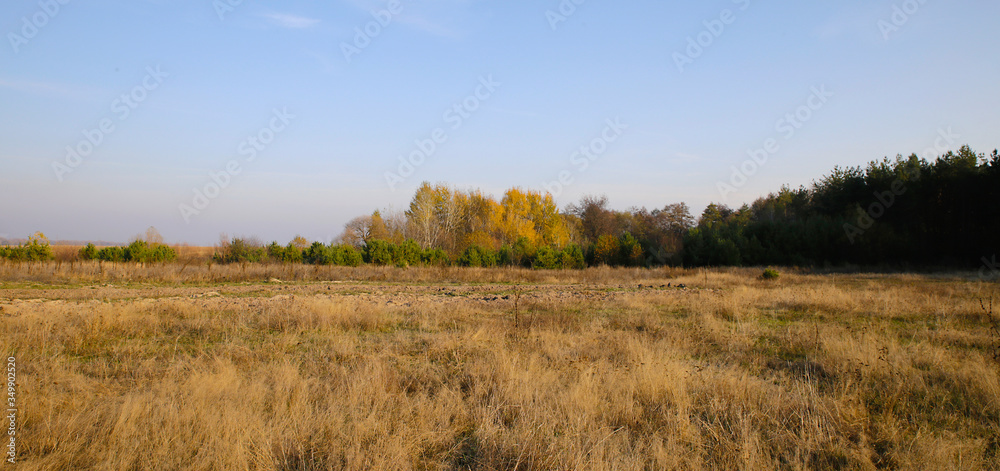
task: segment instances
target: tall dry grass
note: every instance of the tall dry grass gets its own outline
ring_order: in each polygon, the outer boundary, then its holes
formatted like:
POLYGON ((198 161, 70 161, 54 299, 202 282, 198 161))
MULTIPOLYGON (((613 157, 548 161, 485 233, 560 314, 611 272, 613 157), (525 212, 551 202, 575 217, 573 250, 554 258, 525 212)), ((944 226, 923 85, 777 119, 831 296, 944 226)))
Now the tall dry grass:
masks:
POLYGON ((452 284, 433 284, 433 272, 370 269, 360 272, 403 283, 395 290, 372 294, 373 283, 344 283, 332 289, 291 296, 266 283, 255 296, 220 295, 209 286, 199 295, 92 301, 50 299, 51 291, 3 303, 0 347, 18 357, 22 412, 18 458, 26 469, 1000 469, 1000 369, 993 354, 1000 345, 978 300, 998 295, 995 285, 916 275, 785 275, 776 283, 760 282, 750 270, 634 272, 627 270, 568 272, 439 272, 452 284), (541 278, 521 285, 497 284, 530 273, 541 278), (661 288, 661 281, 687 284, 688 289, 661 288))
MULTIPOLYGON (((601 267, 584 270, 536 270, 520 268, 414 267, 403 268, 387 266, 364 265, 357 267, 257 263, 237 264, 218 264, 194 261, 146 264, 126 262, 78 261, 16 262, 0 259, 0 282, 19 283, 70 284, 95 283, 166 283, 181 284, 286 281, 322 281, 326 280, 422 283, 454 282, 487 283, 533 282, 538 283, 604 283, 666 280, 701 272, 668 267, 654 269, 601 267)), ((754 269, 744 269, 747 274, 754 269)))

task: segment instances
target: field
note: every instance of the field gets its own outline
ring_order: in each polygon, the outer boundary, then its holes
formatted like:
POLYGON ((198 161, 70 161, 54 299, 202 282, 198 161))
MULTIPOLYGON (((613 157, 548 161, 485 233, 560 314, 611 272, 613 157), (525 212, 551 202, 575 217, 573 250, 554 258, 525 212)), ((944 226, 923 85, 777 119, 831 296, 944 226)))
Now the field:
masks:
POLYGON ((71 262, 0 264, 0 347, 17 359, 17 469, 553 469, 1000 469, 1000 312, 1000 289, 968 272, 933 275, 820 273, 783 269, 778 280, 759 280, 760 269, 683 270, 594 268, 582 271, 539 271, 512 269, 325 267, 267 265, 223 266, 181 262, 149 266, 71 262))

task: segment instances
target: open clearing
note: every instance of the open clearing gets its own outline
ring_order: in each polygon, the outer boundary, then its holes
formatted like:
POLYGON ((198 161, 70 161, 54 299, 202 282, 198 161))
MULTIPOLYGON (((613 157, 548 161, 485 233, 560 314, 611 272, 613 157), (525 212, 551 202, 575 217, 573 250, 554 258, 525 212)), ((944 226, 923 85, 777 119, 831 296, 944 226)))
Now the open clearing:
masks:
POLYGON ((1000 314, 990 314, 990 299, 1000 307, 998 286, 961 273, 947 276, 784 273, 775 282, 756 279, 761 270, 593 269, 581 271, 382 269, 282 272, 282 268, 206 273, 204 267, 65 267, 50 264, 31 269, 4 267, 0 285, 0 345, 17 359, 17 458, 21 469, 964 469, 1000 469, 1000 314))

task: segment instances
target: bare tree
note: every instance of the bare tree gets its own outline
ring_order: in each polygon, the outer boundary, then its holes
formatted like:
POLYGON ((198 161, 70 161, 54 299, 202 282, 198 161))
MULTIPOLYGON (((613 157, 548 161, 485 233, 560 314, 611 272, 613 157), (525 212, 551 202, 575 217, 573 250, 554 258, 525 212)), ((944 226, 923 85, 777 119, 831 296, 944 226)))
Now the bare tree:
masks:
POLYGON ((366 241, 370 238, 371 232, 372 220, 372 216, 361 216, 351 219, 345 226, 344 231, 340 237, 341 242, 357 247, 362 247, 366 241))
POLYGON ((162 236, 156 228, 151 226, 145 231, 145 235, 143 239, 147 244, 151 246, 160 245, 164 243, 164 240, 162 236))
POLYGON ((295 247, 301 250, 305 249, 310 245, 308 240, 304 237, 300 235, 296 235, 291 241, 290 244, 295 247))

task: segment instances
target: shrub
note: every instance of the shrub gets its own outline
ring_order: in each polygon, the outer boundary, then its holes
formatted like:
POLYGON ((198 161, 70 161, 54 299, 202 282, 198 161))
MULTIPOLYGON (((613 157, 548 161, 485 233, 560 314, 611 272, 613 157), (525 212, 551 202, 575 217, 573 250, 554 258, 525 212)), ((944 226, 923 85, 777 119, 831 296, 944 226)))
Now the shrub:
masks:
POLYGON ((311 246, 301 253, 302 260, 307 263, 319 265, 358 266, 363 262, 363 255, 359 250, 352 246, 344 244, 333 245, 327 246, 319 242, 314 242, 311 246))
POLYGON ((284 247, 280 246, 276 241, 272 241, 266 248, 268 259, 272 261, 282 262, 285 258, 284 247))
POLYGON ((121 262, 125 261, 124 252, 123 247, 112 246, 100 249, 97 254, 97 259, 102 261, 115 262, 121 262))
POLYGON ((11 260, 16 261, 21 261, 25 259, 25 252, 20 245, 13 247, 6 247, 0 248, 0 257, 11 260))
POLYGON ((409 239, 400 244, 392 244, 390 248, 393 264, 401 266, 407 266, 418 265, 421 260, 422 250, 418 244, 414 241, 409 239))
POLYGON ((502 245, 498 252, 498 263, 503 266, 515 265, 514 260, 513 251, 511 247, 507 245, 502 245))
POLYGON ((497 255, 495 251, 488 249, 484 248, 480 248, 480 256, 482 263, 482 267, 495 267, 497 264, 497 255))
POLYGON ((219 263, 237 263, 258 262, 263 261, 267 254, 267 249, 259 242, 253 239, 235 238, 217 248, 212 259, 219 263))
POLYGON ((543 246, 538 249, 531 263, 533 269, 556 269, 560 267, 561 258, 559 253, 551 247, 547 246, 543 246))
POLYGON ((303 258, 306 263, 318 265, 329 265, 333 263, 333 256, 327 246, 318 241, 315 242, 303 252, 303 258))
POLYGON ((80 259, 85 260, 93 260, 97 258, 98 251, 96 247, 93 243, 88 243, 86 246, 81 248, 78 253, 80 259))
POLYGON ((497 265, 497 255, 494 251, 480 247, 477 245, 472 245, 465 250, 459 259, 459 265, 469 267, 492 267, 497 265))
POLYGON ((513 265, 528 266, 532 266, 532 259, 536 257, 537 249, 527 237, 522 236, 517 238, 511 249, 511 261, 513 265))
POLYGON ((360 265, 363 261, 363 257, 361 252, 353 246, 345 244, 339 244, 341 245, 332 246, 333 257, 335 265, 350 266, 355 267, 360 265))
POLYGON ((281 261, 285 262, 292 263, 299 263, 303 261, 303 249, 294 243, 289 243, 283 250, 281 261))
POLYGON ((389 265, 393 264, 393 253, 392 244, 384 240, 377 239, 367 241, 364 247, 363 257, 365 262, 377 265, 389 265))
POLYGON ((28 241, 24 244, 13 247, 5 247, 0 253, 2 257, 17 261, 39 261, 50 260, 54 258, 48 239, 41 232, 37 232, 29 237, 28 241))
POLYGON ((54 256, 48 240, 41 232, 37 232, 28 238, 29 239, 25 246, 24 246, 27 252, 27 259, 31 261, 37 261, 50 260, 54 259, 54 256))
POLYGON ((166 245, 157 243, 152 245, 142 240, 136 240, 125 247, 116 247, 117 250, 108 252, 109 261, 119 261, 144 263, 165 262, 174 260, 176 256, 174 249, 166 245))
POLYGON ((775 280, 779 278, 781 274, 777 270, 769 268, 764 270, 760 276, 760 280, 775 280))
POLYGON ((146 242, 141 240, 136 240, 125 247, 123 252, 125 261, 143 261, 146 257, 145 253, 148 249, 146 242))
POLYGON ((266 247, 267 255, 267 259, 273 262, 290 263, 297 263, 303 261, 303 250, 291 243, 284 247, 275 242, 273 242, 266 247))
POLYGON ((145 262, 167 262, 175 260, 177 256, 175 251, 172 247, 162 244, 157 244, 146 253, 149 258, 145 262))
POLYGON ((583 252, 579 246, 574 244, 566 247, 562 250, 560 255, 561 261, 561 267, 564 269, 582 269, 586 268, 586 264, 583 252))
POLYGON ((427 249, 421 253, 421 260, 425 265, 440 266, 444 266, 449 264, 450 260, 447 253, 441 249, 427 249))

